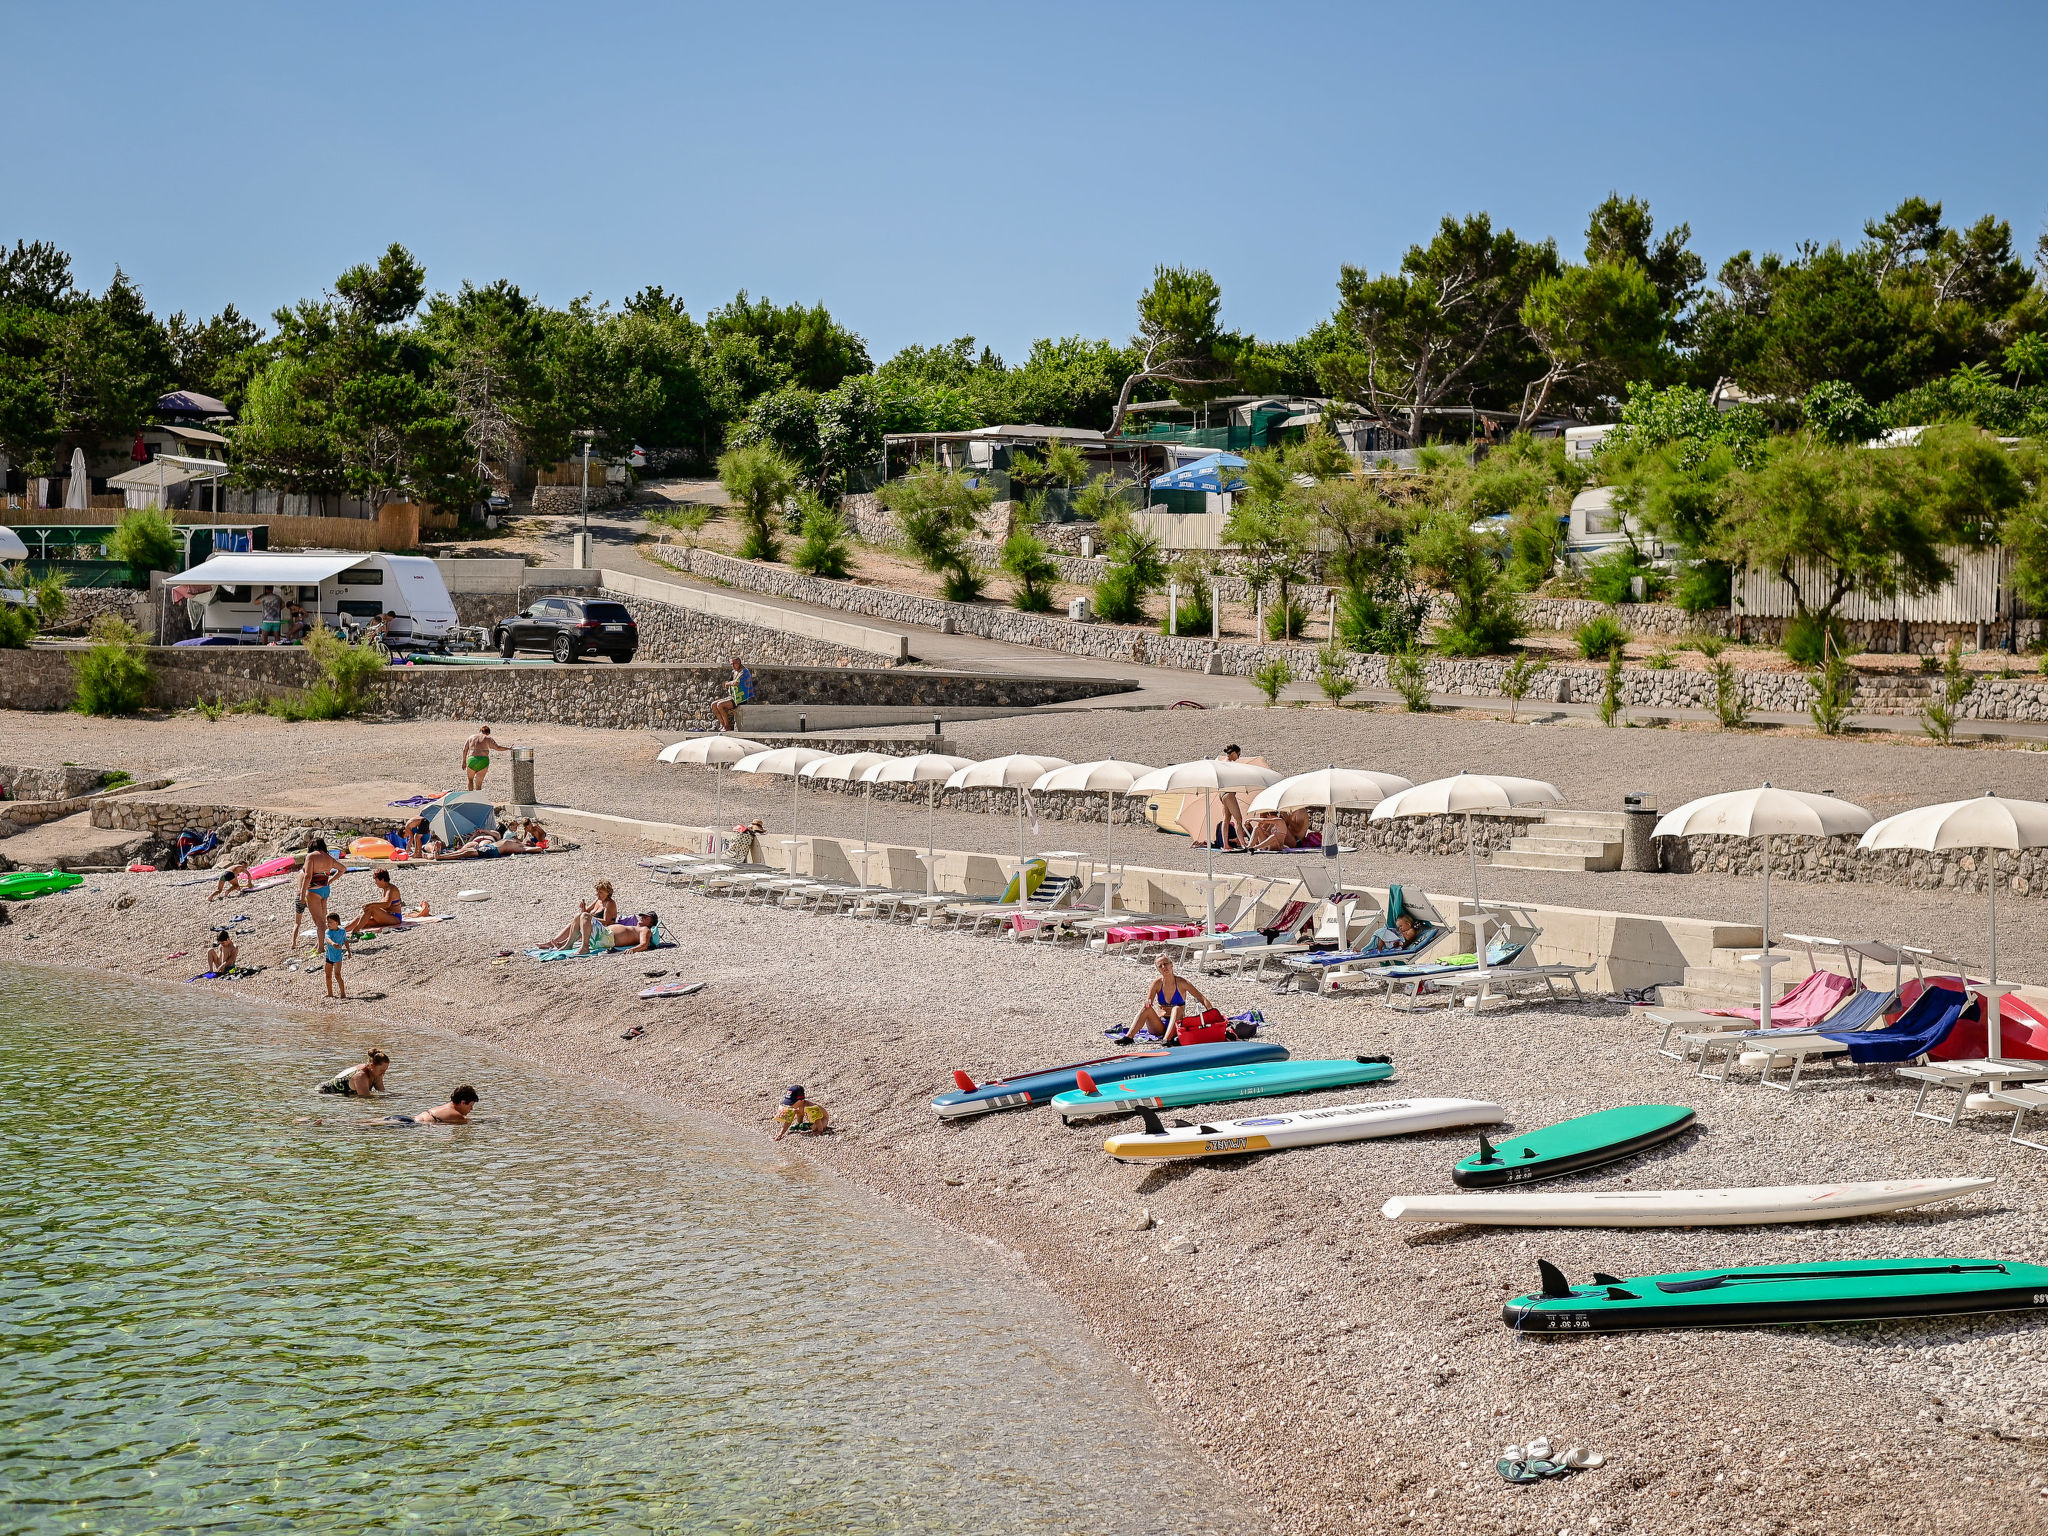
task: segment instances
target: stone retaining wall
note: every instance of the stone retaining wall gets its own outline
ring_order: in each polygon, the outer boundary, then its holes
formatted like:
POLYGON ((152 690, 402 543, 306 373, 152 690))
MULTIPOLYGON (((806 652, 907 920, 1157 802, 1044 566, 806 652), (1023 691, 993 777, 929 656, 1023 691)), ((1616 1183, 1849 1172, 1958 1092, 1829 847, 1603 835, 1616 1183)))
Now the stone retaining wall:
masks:
POLYGON ((834 667, 894 665, 873 654, 786 632, 601 588, 597 596, 624 604, 633 615, 639 630, 641 659, 659 662, 704 661, 727 662, 734 653, 744 656, 752 666, 763 661, 780 665, 834 667))
MULTIPOLYGON (((539 486, 534 489, 532 500, 532 512, 543 515, 573 515, 579 513, 585 505, 583 488, 579 486, 539 486)), ((627 500, 628 488, 622 484, 593 484, 588 489, 588 506, 593 509, 607 508, 622 504, 627 500)))
MULTIPOLYGON (((1912 850, 1858 851, 1856 835, 1826 838, 1781 837, 1772 840, 1772 879, 1808 884, 1875 884, 1921 890, 1985 892, 1988 854, 1970 849, 1934 853, 1912 850)), ((1714 872, 1761 878, 1763 849, 1761 840, 1713 836, 1656 839, 1662 866, 1669 873, 1714 872)), ((1997 855, 2000 892, 2023 896, 2048 895, 2048 848, 1997 855)), ((1931 942, 1929 934, 1901 936, 1913 942, 1931 942)))
POLYGON ((95 767, 71 765, 52 767, 28 765, 0 764, 0 786, 4 786, 6 800, 0 802, 0 815, 14 802, 63 800, 83 796, 96 789, 114 770, 95 767))

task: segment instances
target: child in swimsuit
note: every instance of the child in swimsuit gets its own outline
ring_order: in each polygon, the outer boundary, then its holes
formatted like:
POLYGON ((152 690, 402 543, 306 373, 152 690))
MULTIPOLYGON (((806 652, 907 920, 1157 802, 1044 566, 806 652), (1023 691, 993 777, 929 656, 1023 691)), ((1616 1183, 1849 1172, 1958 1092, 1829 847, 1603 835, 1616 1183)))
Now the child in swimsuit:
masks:
POLYGON ((337 917, 330 915, 325 936, 324 959, 324 972, 329 998, 338 994, 345 1000, 346 992, 341 966, 344 959, 352 955, 348 932, 337 917))
POLYGON ((800 1134, 821 1134, 829 1121, 829 1111, 822 1104, 809 1100, 802 1085, 794 1085, 785 1092, 777 1118, 779 1129, 774 1139, 779 1141, 793 1130, 800 1134))

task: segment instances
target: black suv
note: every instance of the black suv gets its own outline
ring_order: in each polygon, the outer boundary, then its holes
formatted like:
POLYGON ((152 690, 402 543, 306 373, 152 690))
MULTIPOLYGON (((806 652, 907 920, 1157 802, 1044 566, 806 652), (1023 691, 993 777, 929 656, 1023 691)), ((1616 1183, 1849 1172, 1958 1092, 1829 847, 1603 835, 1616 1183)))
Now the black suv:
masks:
POLYGON ((629 610, 619 602, 565 597, 540 599, 522 613, 498 622, 491 631, 491 645, 509 660, 519 650, 546 650, 559 663, 570 664, 587 654, 603 654, 620 663, 633 661, 638 647, 638 628, 629 610))

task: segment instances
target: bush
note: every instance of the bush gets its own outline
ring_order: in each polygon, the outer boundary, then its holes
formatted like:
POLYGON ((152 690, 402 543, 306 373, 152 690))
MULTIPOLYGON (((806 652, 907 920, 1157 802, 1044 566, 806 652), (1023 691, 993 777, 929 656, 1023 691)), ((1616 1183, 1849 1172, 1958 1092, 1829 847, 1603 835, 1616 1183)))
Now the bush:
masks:
POLYGON ((217 722, 228 712, 222 695, 218 694, 210 703, 202 696, 195 699, 195 711, 209 722, 217 722))
POLYGON ((77 710, 82 713, 105 716, 133 715, 145 705, 154 679, 143 656, 140 633, 131 623, 112 615, 101 615, 91 626, 92 647, 73 661, 77 710))
POLYGON ((0 567, 0 587, 21 592, 27 605, 23 615, 32 633, 39 629, 47 629, 61 622, 68 608, 69 575, 61 570, 47 569, 40 575, 33 575, 25 561, 0 567))
POLYGON ((1653 670, 1667 670, 1672 668, 1674 663, 1670 649, 1659 647, 1651 652, 1645 663, 1646 667, 1653 670))
POLYGON ((1389 683, 1401 696, 1408 712, 1427 713, 1433 710, 1424 660, 1419 653, 1411 649, 1393 658, 1389 665, 1389 683))
POLYGON ((746 530, 738 553, 742 559, 774 560, 778 553, 777 514, 797 488, 798 470, 779 451, 765 443, 755 443, 727 450, 717 461, 717 475, 746 530))
POLYGON ((1341 706, 1345 698, 1355 691, 1358 685, 1348 670, 1348 654, 1337 644, 1330 642, 1317 651, 1316 683, 1326 699, 1332 704, 1341 706))
POLYGON ((1748 706, 1742 695, 1733 664, 1725 661, 1714 661, 1710 668, 1715 681, 1715 710, 1718 722, 1725 729, 1739 728, 1747 724, 1748 706))
POLYGON ((1106 622, 1133 623, 1146 621, 1145 598, 1164 584, 1166 569, 1157 538, 1125 526, 1107 552, 1108 563, 1103 577, 1094 588, 1098 616, 1106 622))
POLYGON ((1531 690, 1536 678, 1548 669, 1549 663, 1545 661, 1533 662, 1527 654, 1517 656, 1503 671, 1500 690, 1510 703, 1510 723, 1514 722, 1519 704, 1531 690))
POLYGON ((662 509, 651 510, 646 514, 648 523, 681 533, 687 546, 694 549, 703 530, 717 514, 718 508, 706 503, 685 503, 662 509))
POLYGON ((1590 660, 1600 660, 1620 655, 1632 636, 1631 632, 1611 615, 1602 614, 1582 625, 1574 633, 1574 639, 1582 658, 1590 660))
POLYGON ((368 641, 352 644, 334 632, 323 628, 312 631, 306 638, 305 649, 321 670, 321 677, 306 694, 294 700, 278 701, 271 711, 289 719, 339 719, 359 713, 372 701, 371 681, 387 667, 387 657, 368 641))
POLYGON ((1841 735, 1854 698, 1854 682, 1846 659, 1838 652, 1830 657, 1825 666, 1816 672, 1813 679, 1814 697, 1809 707, 1809 713, 1817 729, 1825 736, 1841 735))
POLYGON ((1300 638, 1308 621, 1307 608, 1291 597, 1284 602, 1267 608, 1264 613, 1264 638, 1268 640, 1292 640, 1300 638))
POLYGON ((1652 566, 1631 546, 1624 544, 1615 547, 1588 562, 1586 569, 1586 587, 1588 595, 1595 600, 1610 604, 1637 602, 1634 583, 1638 577, 1644 582, 1644 598, 1649 601, 1661 596, 1667 584, 1666 576, 1652 566))
POLYGON ((843 518, 814 492, 806 491, 796 499, 801 512, 802 541, 789 562, 797 569, 818 578, 844 580, 852 568, 848 530, 843 518))
POLYGON ((1146 615, 1142 593, 1135 583, 1131 572, 1126 569, 1112 566, 1096 584, 1094 590, 1094 605, 1097 618, 1105 623, 1132 623, 1144 621, 1146 615))
POLYGON ((1788 623, 1782 645, 1787 656, 1800 666, 1815 667, 1823 664, 1828 654, 1853 654, 1855 649, 1847 640, 1846 628, 1840 620, 1831 618, 1824 624, 1817 617, 1807 614, 1799 614, 1788 623))
POLYGON ((170 523, 161 511, 152 507, 126 512, 106 541, 107 551, 112 558, 125 561, 142 570, 170 570, 177 565, 180 542, 170 523))
POLYGON ((1418 643, 1430 609, 1429 593, 1408 583, 1404 568, 1390 549, 1386 563, 1346 584, 1339 597, 1338 632, 1348 646, 1362 652, 1395 655, 1413 648, 1418 643))
POLYGON ((1724 609, 1730 605, 1732 590, 1732 566, 1720 561, 1697 561, 1686 564, 1679 573, 1673 594, 1674 601, 1684 611, 1695 614, 1712 609, 1724 609))
POLYGON ((1599 717, 1603 726, 1611 728, 1616 725, 1623 713, 1622 693, 1623 671, 1623 654, 1617 647, 1610 654, 1604 676, 1599 707, 1599 717))
POLYGON ((999 562, 1001 569, 1017 584, 1011 598, 1013 606, 1024 612, 1048 612, 1054 607, 1053 586, 1059 575, 1058 567, 1043 539, 1026 527, 1018 527, 1011 532, 1002 547, 999 562))
MULTIPOLYGON (((1213 592, 1205 576, 1179 588, 1174 609, 1174 629, 1180 635, 1205 635, 1214 627, 1213 592)), ((1162 619, 1160 628, 1162 633, 1168 632, 1168 623, 1162 619)))
POLYGON ((1262 664, 1251 676, 1251 680, 1265 697, 1267 707, 1272 707, 1276 702, 1281 691, 1294 681, 1295 673, 1286 658, 1274 657, 1262 664))
POLYGON ((0 649, 24 649, 28 647, 36 631, 36 625, 29 610, 8 604, 0 604, 0 649))
POLYGON ((1474 533, 1469 515, 1452 506, 1432 515, 1409 541, 1408 556, 1416 573, 1448 596, 1451 612, 1435 636, 1438 650, 1448 656, 1474 656, 1502 653, 1523 635, 1526 627, 1517 596, 1504 579, 1501 567, 1504 541, 1496 535, 1474 533))
POLYGON ((1686 646, 1711 662, 1718 658, 1726 648, 1726 642, 1718 636, 1703 633, 1687 637, 1686 646))

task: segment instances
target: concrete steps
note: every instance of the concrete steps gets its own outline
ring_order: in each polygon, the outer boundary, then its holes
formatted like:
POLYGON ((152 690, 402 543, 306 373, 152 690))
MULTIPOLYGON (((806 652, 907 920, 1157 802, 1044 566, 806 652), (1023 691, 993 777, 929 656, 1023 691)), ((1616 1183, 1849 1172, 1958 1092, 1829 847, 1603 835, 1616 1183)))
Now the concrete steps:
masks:
POLYGON ((1560 810, 1544 812, 1540 820, 1531 824, 1528 832, 1494 854, 1491 863, 1499 868, 1587 872, 1619 870, 1622 861, 1622 813, 1560 810))

